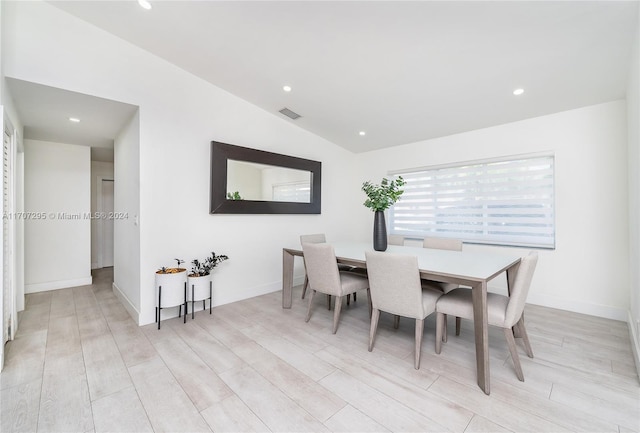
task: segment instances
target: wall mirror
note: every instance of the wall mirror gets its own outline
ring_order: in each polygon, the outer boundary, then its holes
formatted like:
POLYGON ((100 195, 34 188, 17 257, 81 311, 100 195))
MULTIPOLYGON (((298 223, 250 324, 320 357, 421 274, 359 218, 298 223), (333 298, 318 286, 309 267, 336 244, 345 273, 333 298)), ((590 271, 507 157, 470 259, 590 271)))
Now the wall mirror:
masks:
POLYGON ((210 213, 267 214, 321 214, 321 162, 301 158, 212 141, 211 154, 211 166, 210 213))

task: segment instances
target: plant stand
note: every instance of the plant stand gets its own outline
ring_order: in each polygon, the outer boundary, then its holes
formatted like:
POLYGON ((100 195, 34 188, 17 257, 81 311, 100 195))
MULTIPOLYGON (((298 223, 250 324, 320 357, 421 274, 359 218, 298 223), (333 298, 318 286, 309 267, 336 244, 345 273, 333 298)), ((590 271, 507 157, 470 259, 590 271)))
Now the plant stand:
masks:
POLYGON ((182 268, 170 268, 175 272, 166 273, 156 272, 155 280, 157 293, 156 320, 159 330, 161 326, 161 309, 179 306, 179 317, 182 317, 182 306, 184 306, 185 313, 184 316, 184 323, 186 323, 187 309, 187 278, 186 269, 182 268))
MULTIPOLYGON (((168 307, 162 307, 162 286, 158 286, 158 305, 156 308, 156 321, 158 324, 158 331, 161 327, 161 310, 164 308, 170 308, 174 306, 168 307)), ((184 302, 179 304, 178 303, 179 311, 179 317, 182 317, 182 306, 184 305, 185 309, 184 322, 182 323, 186 323, 187 311, 187 294, 186 281, 184 287, 184 302)))
POLYGON ((206 308, 206 300, 209 300, 210 314, 212 314, 212 282, 211 275, 205 275, 207 276, 192 277, 188 277, 189 286, 190 288, 187 294, 187 300, 191 302, 192 318, 193 320, 195 317, 195 302, 202 301, 203 303, 203 312, 206 308))

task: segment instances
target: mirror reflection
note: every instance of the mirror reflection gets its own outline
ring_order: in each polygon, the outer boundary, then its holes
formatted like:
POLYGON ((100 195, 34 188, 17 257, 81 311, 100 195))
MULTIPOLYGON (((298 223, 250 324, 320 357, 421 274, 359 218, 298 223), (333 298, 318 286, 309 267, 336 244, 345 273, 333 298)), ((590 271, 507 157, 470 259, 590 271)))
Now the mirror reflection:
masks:
POLYGON ((322 162, 213 141, 211 145, 210 214, 321 214, 321 180, 322 162))
POLYGON ((227 187, 226 196, 227 200, 244 200, 265 201, 311 203, 311 189, 312 173, 308 171, 243 161, 228 159, 227 164, 227 187))

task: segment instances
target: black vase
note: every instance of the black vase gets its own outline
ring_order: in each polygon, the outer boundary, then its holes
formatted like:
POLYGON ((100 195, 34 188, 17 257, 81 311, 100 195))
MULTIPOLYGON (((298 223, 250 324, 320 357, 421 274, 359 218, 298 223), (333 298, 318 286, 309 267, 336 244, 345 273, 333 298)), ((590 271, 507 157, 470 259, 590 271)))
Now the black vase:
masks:
POLYGON ((373 236, 373 240, 374 250, 379 251, 385 251, 387 248, 387 238, 385 216, 383 211, 375 211, 374 223, 373 236))

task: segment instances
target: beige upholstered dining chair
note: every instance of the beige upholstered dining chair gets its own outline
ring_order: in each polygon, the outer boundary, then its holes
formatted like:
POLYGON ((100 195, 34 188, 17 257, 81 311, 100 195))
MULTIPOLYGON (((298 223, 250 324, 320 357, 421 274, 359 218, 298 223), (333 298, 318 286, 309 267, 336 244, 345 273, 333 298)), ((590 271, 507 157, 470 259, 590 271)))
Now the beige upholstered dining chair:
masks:
POLYGON ((463 244, 461 240, 457 239, 447 238, 425 237, 423 241, 423 248, 441 249, 446 250, 450 250, 461 251, 463 244))
MULTIPOLYGON (((423 241, 423 248, 426 248, 455 251, 462 251, 463 244, 462 240, 450 238, 425 237, 423 241)), ((423 288, 427 288, 441 290, 444 294, 455 289, 459 288, 459 285, 452 283, 439 282, 428 280, 422 280, 423 288)), ((456 332, 459 333, 460 325, 460 318, 456 316, 456 332)), ((444 321, 445 331, 443 334, 444 341, 446 342, 447 334, 446 330, 447 320, 446 322, 446 315, 444 321)))
MULTIPOLYGON (((531 282, 538 258, 537 252, 533 252, 522 258, 509 296, 492 293, 487 293, 488 324, 503 328, 518 379, 524 382, 524 378, 518 355, 512 328, 516 328, 523 341, 527 355, 533 359, 533 352, 524 325, 523 312, 531 282)), ((472 291, 467 289, 456 289, 440 297, 436 305, 437 318, 436 325, 436 353, 440 354, 443 337, 445 315, 449 314, 472 320, 474 316, 473 312, 472 291)), ((459 335, 459 329, 455 332, 459 335)))
POLYGON ((317 234, 300 235, 300 240, 301 244, 304 243, 326 243, 326 237, 324 233, 321 233, 317 234))
MULTIPOLYGON (((316 234, 300 235, 300 244, 309 243, 326 243, 326 238, 325 234, 321 233, 320 234, 316 234)), ((306 263, 305 265, 305 276, 301 298, 304 299, 306 294, 306 291, 308 287, 308 278, 306 274, 306 263)), ((348 271, 353 270, 353 267, 348 265, 338 264, 339 270, 343 270, 348 271)))
POLYGON ((371 296, 372 310, 369 344, 369 351, 372 351, 376 334, 380 311, 384 311, 394 315, 407 317, 415 319, 415 350, 414 365, 415 369, 419 369, 424 323, 424 319, 435 310, 436 301, 443 293, 433 290, 423 290, 421 286, 420 277, 417 259, 415 256, 368 251, 366 257, 371 296))
POLYGON ((394 245, 403 246, 405 241, 405 237, 401 235, 400 235, 390 234, 392 235, 388 235, 388 244, 390 245, 394 245))
POLYGON ((335 334, 338 326, 343 297, 359 290, 367 290, 369 305, 371 305, 369 293, 369 283, 366 276, 347 271, 339 271, 333 246, 326 243, 303 243, 302 245, 311 292, 309 298, 307 315, 305 320, 307 323, 310 319, 314 296, 315 292, 319 292, 334 296, 335 300, 333 326, 333 333, 335 334))
MULTIPOLYGON (((423 241, 423 248, 439 249, 443 250, 462 251, 463 244, 461 240, 448 238, 425 237, 423 241)), ((457 284, 438 282, 428 280, 424 280, 423 283, 428 287, 432 288, 436 287, 441 289, 445 293, 450 291, 459 287, 457 284)))

